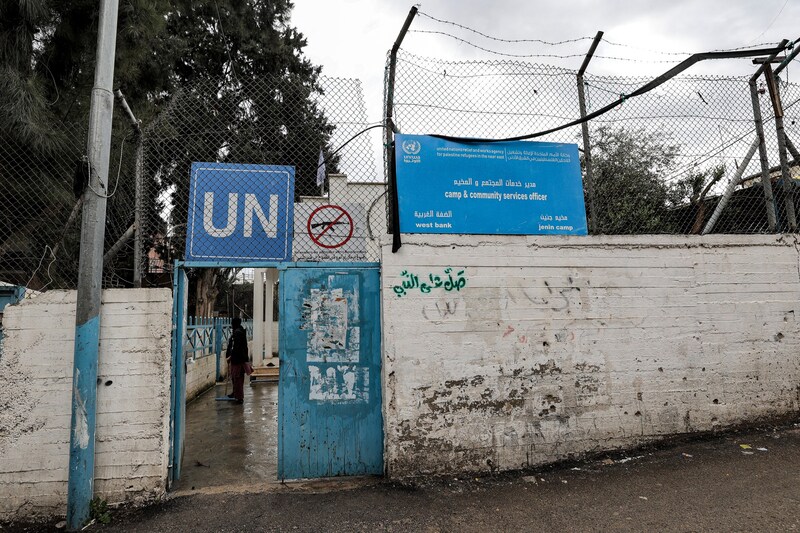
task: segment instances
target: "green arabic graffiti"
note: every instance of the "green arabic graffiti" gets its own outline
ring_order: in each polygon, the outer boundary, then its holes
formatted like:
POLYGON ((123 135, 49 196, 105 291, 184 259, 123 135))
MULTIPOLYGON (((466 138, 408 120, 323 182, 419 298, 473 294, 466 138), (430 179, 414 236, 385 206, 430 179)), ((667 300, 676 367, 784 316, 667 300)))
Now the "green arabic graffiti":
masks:
POLYGON ((421 293, 426 294, 430 293, 434 289, 442 288, 445 291, 449 292, 454 291, 459 291, 466 286, 467 281, 463 269, 455 273, 456 278, 453 277, 453 268, 448 267, 444 271, 444 277, 429 272, 428 281, 420 281, 418 276, 405 270, 402 271, 400 275, 404 278, 400 284, 392 287, 393 290, 398 297, 402 297, 413 289, 419 289, 421 293))

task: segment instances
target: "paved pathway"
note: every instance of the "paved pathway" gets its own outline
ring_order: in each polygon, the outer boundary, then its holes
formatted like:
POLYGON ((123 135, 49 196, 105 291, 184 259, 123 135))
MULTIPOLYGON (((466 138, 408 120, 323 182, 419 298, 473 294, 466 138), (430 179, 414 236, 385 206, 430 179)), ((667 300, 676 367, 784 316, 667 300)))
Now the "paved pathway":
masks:
POLYGON ((126 516, 116 516, 109 530, 124 532, 275 531, 633 531, 800 531, 800 423, 787 427, 729 434, 700 442, 677 444, 663 449, 549 469, 538 472, 486 478, 448 479, 414 485, 400 485, 378 481, 267 486, 256 492, 205 493, 179 497, 126 516))
POLYGON ((187 422, 183 463, 180 481, 175 485, 175 491, 178 495, 215 487, 257 487, 277 483, 277 410, 278 392, 277 383, 258 383, 250 386, 245 382, 245 403, 241 405, 226 401, 215 401, 215 396, 225 397, 225 385, 219 385, 187 405, 187 422))

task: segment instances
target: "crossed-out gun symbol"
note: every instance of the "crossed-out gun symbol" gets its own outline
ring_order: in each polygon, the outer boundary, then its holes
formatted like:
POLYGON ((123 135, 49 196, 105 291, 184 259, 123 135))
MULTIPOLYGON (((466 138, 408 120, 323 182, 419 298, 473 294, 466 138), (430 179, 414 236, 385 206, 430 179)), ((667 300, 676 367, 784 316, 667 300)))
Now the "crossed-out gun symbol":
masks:
POLYGON ((313 228, 325 227, 327 232, 328 228, 334 230, 337 229, 332 226, 339 225, 349 225, 349 222, 344 221, 340 222, 335 220, 333 221, 327 221, 316 223, 311 224, 310 226, 313 230, 313 228))

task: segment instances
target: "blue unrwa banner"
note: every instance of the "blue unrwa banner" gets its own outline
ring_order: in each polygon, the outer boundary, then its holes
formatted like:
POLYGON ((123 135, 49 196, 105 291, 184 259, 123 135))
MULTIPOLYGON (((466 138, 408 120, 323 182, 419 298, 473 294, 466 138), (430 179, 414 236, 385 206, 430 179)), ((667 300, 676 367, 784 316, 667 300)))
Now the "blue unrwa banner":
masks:
POLYGON ((294 167, 284 166, 213 163, 194 162, 191 169, 186 247, 186 260, 249 261, 290 261, 292 257, 292 233, 294 198, 294 167))
POLYGON ((585 235, 587 231, 582 183, 577 144, 568 144, 520 141, 489 143, 459 143, 428 136, 396 135, 396 164, 401 233, 517 234, 562 234, 585 235))

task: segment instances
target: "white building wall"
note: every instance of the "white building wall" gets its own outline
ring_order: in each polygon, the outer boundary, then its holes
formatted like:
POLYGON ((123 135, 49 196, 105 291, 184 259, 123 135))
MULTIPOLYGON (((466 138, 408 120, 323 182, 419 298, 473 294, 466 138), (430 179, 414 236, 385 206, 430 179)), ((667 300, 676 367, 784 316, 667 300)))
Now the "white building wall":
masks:
POLYGON ((629 447, 669 435, 710 430, 745 422, 797 414, 800 404, 800 259, 795 238, 776 236, 718 236, 556 237, 404 235, 402 249, 393 255, 389 243, 382 247, 385 420, 387 465, 390 476, 521 468, 598 451, 629 447), (447 281, 448 267, 456 283, 435 288, 437 275, 447 281))
MULTIPOLYGON (((0 519, 27 519, 66 513, 76 291, 50 291, 6 309, 4 319, 5 346, 0 365, 0 519)), ((95 486, 95 494, 111 503, 159 497, 165 491, 168 463, 170 404, 170 348, 172 295, 170 289, 126 289, 103 291, 98 372, 95 486)))
POLYGON ((357 182, 349 181, 347 176, 340 174, 329 174, 329 191, 327 196, 306 196, 301 198, 300 204, 295 204, 295 235, 293 245, 294 261, 327 261, 340 262, 344 261, 377 262, 380 256, 380 238, 386 234, 386 184, 382 182, 357 182), (305 224, 310 213, 317 207, 330 204, 337 205, 350 210, 355 225, 351 239, 343 248, 330 249, 314 246, 306 236, 305 224))
POLYGON ((334 174, 329 176, 330 190, 330 202, 335 203, 346 203, 350 202, 361 204, 364 208, 365 221, 367 225, 366 232, 366 261, 378 261, 380 256, 380 238, 386 234, 386 200, 384 196, 386 189, 386 184, 382 182, 348 182, 347 176, 334 174))

